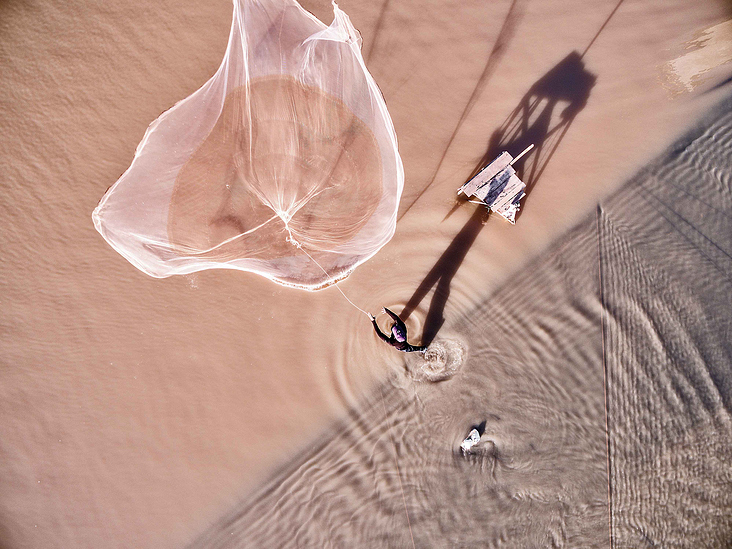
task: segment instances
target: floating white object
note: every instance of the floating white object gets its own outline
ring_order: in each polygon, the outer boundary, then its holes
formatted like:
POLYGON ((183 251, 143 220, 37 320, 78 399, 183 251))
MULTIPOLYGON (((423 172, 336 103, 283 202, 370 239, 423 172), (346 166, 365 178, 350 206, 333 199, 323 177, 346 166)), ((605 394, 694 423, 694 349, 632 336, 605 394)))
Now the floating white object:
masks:
POLYGON ((460 447, 464 454, 469 453, 472 447, 476 445, 480 440, 480 435, 477 429, 473 428, 470 432, 469 435, 465 438, 460 447))
POLYGON ((475 197, 483 203, 490 209, 503 217, 513 224, 515 223, 515 216, 519 209, 521 200, 525 195, 524 190, 527 186, 517 175, 512 165, 533 148, 533 144, 514 159, 508 152, 502 152, 498 157, 458 190, 458 194, 463 193, 469 198, 475 197))

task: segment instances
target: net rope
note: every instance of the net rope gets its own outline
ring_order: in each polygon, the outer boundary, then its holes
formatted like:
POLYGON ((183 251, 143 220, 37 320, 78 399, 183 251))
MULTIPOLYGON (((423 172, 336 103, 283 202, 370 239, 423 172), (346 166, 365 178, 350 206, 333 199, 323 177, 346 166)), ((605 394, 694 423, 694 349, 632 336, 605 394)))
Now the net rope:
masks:
MULTIPOLYGON (((289 242, 308 256, 323 272, 326 276, 330 276, 328 272, 303 248, 302 244, 295 239, 292 235, 290 228, 286 225, 289 236, 287 237, 287 241, 289 242)), ((338 285, 340 281, 334 283, 335 287, 340 293, 351 305, 364 314, 371 320, 372 319, 372 315, 355 304, 341 289, 338 285)))

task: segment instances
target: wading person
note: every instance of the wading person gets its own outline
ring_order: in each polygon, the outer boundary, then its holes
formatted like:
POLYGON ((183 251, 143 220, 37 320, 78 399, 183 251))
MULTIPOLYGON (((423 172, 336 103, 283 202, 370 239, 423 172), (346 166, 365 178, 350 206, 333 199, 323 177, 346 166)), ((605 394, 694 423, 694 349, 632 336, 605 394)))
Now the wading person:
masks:
POLYGON ((391 336, 388 336, 381 331, 373 315, 369 315, 377 334, 380 338, 394 347, 398 350, 404 352, 423 352, 428 347, 424 346, 416 346, 410 345, 407 341, 407 328, 403 321, 394 313, 386 308, 382 309, 391 317, 394 322, 391 328, 391 336))

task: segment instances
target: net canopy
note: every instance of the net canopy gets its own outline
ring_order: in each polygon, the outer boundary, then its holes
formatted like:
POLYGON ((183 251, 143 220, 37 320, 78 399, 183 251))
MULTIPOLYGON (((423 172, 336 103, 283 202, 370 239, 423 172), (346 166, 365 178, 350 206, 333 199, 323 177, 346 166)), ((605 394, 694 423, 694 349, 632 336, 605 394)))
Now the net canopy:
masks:
POLYGON ((128 170, 107 192, 93 214, 94 225, 111 246, 142 271, 156 278, 213 268, 231 268, 254 272, 284 284, 314 290, 347 276, 357 266, 372 256, 393 236, 404 178, 395 132, 382 95, 365 66, 360 50, 361 40, 346 14, 334 4, 334 21, 328 27, 293 0, 234 0, 234 14, 227 51, 218 72, 202 87, 151 123, 128 170))

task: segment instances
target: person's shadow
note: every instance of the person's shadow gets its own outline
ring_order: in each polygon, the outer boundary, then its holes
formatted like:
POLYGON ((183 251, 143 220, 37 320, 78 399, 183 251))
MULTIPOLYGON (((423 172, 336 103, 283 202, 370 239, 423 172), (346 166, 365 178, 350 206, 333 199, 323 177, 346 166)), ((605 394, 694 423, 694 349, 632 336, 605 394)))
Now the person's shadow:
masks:
MULTIPOLYGON (((491 135, 486 152, 466 181, 470 179, 503 151, 507 151, 515 157, 533 143, 536 148, 514 165, 518 175, 526 184, 526 195, 535 186, 578 113, 585 107, 596 77, 585 69, 581 55, 575 50, 534 83, 502 125, 491 135)), ((422 338, 422 345, 429 345, 434 339, 444 322, 444 311, 450 292, 451 282, 489 216, 486 206, 479 206, 426 276, 409 300, 399 316, 405 321, 434 286, 435 289, 425 321, 422 338)), ((467 200, 462 199, 452 211, 467 200)))

